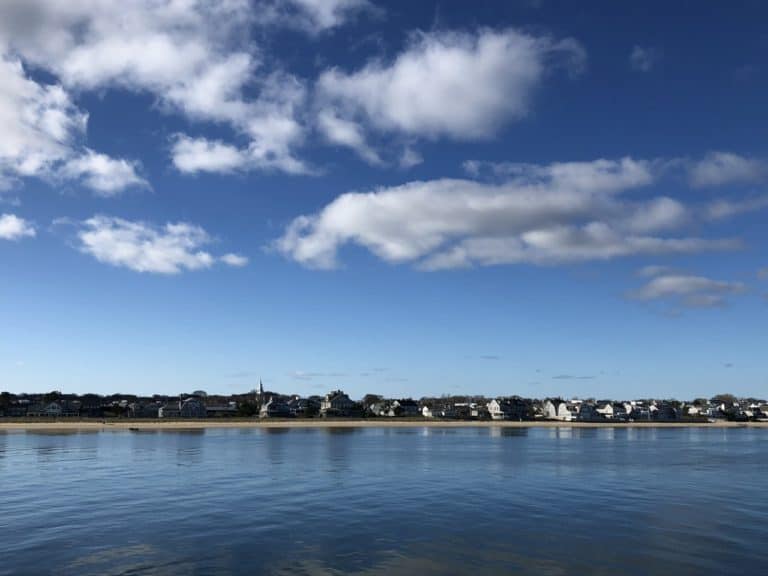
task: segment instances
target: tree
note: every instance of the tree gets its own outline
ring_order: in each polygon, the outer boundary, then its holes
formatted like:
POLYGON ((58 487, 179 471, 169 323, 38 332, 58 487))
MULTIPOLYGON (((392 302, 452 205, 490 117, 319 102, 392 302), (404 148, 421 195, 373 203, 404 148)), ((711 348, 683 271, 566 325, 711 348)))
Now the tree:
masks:
POLYGON ((381 395, 373 394, 368 393, 364 396, 362 400, 363 406, 367 409, 372 404, 377 403, 383 401, 383 397, 381 395))
POLYGON ((724 404, 727 406, 731 405, 737 402, 737 398, 731 394, 718 394, 711 399, 711 403, 712 402, 716 404, 724 404))

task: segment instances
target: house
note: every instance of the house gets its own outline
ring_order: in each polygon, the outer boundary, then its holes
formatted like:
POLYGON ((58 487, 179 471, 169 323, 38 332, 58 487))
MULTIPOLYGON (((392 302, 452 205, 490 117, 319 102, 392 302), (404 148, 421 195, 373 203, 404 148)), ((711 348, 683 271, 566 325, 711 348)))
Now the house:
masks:
POLYGON ((4 409, 4 415, 7 417, 27 417, 28 404, 16 403, 6 406, 4 409))
POLYGON ((259 418, 287 418, 291 416, 291 411, 289 405, 278 397, 270 396, 269 400, 261 406, 259 413, 259 418))
POLYGON ((487 405, 488 411, 492 420, 505 420, 509 419, 508 414, 509 403, 507 401, 496 399, 492 399, 487 405))
POLYGON ((547 399, 543 406, 544 417, 549 420, 570 421, 574 420, 574 414, 566 402, 561 399, 547 399))
POLYGON ((181 410, 180 412, 181 405, 181 401, 171 401, 161 406, 158 410, 158 418, 181 418, 181 410))
POLYGON ((180 414, 182 418, 207 418, 207 412, 206 407, 202 400, 198 397, 190 397, 182 400, 180 407, 180 414))
POLYGON ((597 404, 597 405, 594 409, 602 418, 609 419, 613 419, 614 415, 614 406, 612 402, 605 401, 597 404))
POLYGON ((30 405, 26 415, 32 417, 51 417, 55 418, 62 417, 75 417, 79 416, 79 410, 77 405, 62 401, 48 402, 30 405))
POLYGON ((291 415, 295 417, 314 417, 319 413, 320 407, 320 400, 316 397, 303 398, 299 396, 294 396, 287 402, 291 415))
POLYGON ((444 416, 444 412, 441 407, 424 405, 421 409, 421 413, 424 418, 439 418, 444 416))
POLYGON ((206 405, 206 413, 207 417, 213 417, 217 418, 224 417, 232 417, 237 415, 238 411, 237 402, 231 401, 226 404, 210 405, 206 405))
POLYGON ((626 421, 628 420, 628 413, 625 407, 625 404, 617 402, 618 403, 613 403, 613 420, 626 421))
POLYGON ((130 416, 136 418, 158 418, 161 405, 155 402, 136 402, 130 406, 130 416))
POLYGON ((415 417, 420 415, 419 407, 417 402, 409 398, 410 399, 401 399, 393 401, 391 405, 391 409, 392 415, 402 417, 415 417))
POLYGON ((671 404, 665 402, 658 406, 657 406, 655 411, 653 411, 653 419, 659 421, 673 421, 678 420, 680 415, 679 411, 676 407, 671 404))
POLYGON ((604 420, 605 418, 598 410, 596 406, 588 401, 580 403, 578 412, 576 416, 576 420, 591 422, 604 420))
POLYGON ((528 405, 521 398, 515 397, 507 399, 493 399, 486 405, 489 415, 492 420, 522 420, 528 417, 528 405))
POLYGON ((335 390, 325 396, 321 403, 320 409, 320 413, 322 417, 348 416, 354 412, 355 404, 342 390, 335 390))
POLYGON ((383 400, 375 402, 371 403, 366 409, 366 413, 372 416, 381 417, 391 417, 396 416, 390 402, 383 400))
POLYGON ((650 420, 652 415, 651 408, 641 401, 633 401, 629 404, 628 415, 629 421, 643 421, 650 420))

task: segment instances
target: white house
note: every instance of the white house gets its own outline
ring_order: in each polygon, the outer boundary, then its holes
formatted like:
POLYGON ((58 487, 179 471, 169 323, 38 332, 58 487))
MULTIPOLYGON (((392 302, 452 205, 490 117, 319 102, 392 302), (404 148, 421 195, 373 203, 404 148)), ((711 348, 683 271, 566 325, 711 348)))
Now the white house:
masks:
POLYGON ((547 399, 543 405, 544 417, 551 420, 570 421, 574 420, 574 414, 569 408, 567 403, 560 399, 547 399))
POLYGON ((595 408, 596 412, 602 416, 607 419, 612 419, 614 415, 614 408, 612 402, 605 402, 607 403, 600 404, 595 408))

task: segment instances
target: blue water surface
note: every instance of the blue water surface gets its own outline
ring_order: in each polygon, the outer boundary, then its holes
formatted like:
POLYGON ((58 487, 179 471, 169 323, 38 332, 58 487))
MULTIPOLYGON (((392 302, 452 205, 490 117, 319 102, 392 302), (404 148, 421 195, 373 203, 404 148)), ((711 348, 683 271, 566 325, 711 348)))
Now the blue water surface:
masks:
POLYGON ((0 574, 551 574, 729 574, 762 573, 768 539, 767 429, 543 428, 415 428, 215 429, 188 431, 122 431, 58 433, 0 432, 0 574))

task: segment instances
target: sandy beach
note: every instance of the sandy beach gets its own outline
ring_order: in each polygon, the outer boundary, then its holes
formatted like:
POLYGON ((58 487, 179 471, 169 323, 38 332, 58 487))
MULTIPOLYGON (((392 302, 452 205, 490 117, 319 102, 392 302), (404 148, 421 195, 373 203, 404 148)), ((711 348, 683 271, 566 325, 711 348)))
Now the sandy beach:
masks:
POLYGON ((396 420, 384 419, 369 420, 355 419, 326 420, 322 419, 288 420, 226 419, 228 420, 105 420, 13 421, 0 421, 0 431, 45 431, 68 430, 97 431, 138 429, 143 430, 175 430, 233 428, 392 428, 419 427, 446 428, 496 427, 513 428, 689 428, 738 428, 742 427, 759 428, 768 428, 768 422, 719 422, 714 423, 698 422, 635 422, 631 423, 611 422, 503 421, 460 421, 401 419, 396 420))

